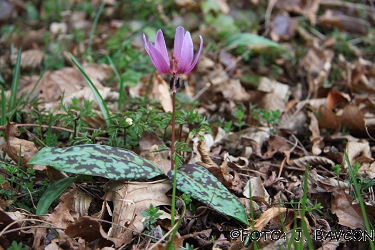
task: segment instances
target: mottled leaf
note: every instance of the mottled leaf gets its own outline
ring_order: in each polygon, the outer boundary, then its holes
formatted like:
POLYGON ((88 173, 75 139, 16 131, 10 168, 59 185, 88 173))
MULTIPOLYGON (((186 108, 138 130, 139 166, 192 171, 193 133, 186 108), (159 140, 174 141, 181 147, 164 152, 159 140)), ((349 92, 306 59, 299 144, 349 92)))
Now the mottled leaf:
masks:
MULTIPOLYGON (((232 193, 230 193, 226 187, 213 175, 207 170, 199 165, 191 164, 182 165, 178 170, 177 179, 177 189, 187 194, 217 211, 224 214, 232 217, 243 223, 248 224, 247 216, 243 206, 232 193)), ((173 180, 174 171, 170 170, 167 175, 172 182, 173 180)))
POLYGON ((86 145, 81 145, 65 148, 52 148, 46 147, 40 150, 29 162, 29 164, 47 165, 64 172, 86 175, 99 176, 114 180, 147 180, 163 174, 154 164, 147 160, 140 157, 132 152, 109 146, 92 144, 88 144, 86 145))

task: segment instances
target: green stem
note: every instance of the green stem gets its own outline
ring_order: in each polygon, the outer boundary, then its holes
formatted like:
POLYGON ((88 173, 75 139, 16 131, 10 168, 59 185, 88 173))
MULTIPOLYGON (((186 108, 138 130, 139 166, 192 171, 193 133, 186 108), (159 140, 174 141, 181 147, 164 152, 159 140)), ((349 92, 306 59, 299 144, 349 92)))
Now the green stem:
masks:
POLYGON ((176 88, 174 87, 176 83, 176 77, 172 75, 173 79, 172 102, 172 128, 171 149, 171 171, 174 171, 174 175, 172 192, 171 221, 171 227, 175 226, 174 225, 175 217, 175 210, 176 192, 177 168, 175 169, 174 159, 175 147, 175 129, 176 109, 176 88))

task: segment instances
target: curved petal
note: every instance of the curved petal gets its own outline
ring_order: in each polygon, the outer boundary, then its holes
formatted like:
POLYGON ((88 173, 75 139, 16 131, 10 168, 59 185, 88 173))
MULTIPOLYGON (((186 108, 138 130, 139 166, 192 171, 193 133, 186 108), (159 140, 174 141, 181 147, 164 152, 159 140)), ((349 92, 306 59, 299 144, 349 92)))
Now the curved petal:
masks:
POLYGON ((184 32, 185 32, 183 27, 181 26, 180 26, 176 28, 176 32, 174 42, 174 51, 173 51, 175 58, 179 61, 181 56, 181 52, 184 38, 184 32))
POLYGON ((143 38, 145 46, 145 49, 148 54, 149 54, 149 48, 148 43, 146 37, 146 36, 143 32, 143 38))
POLYGON ((162 30, 160 28, 157 32, 155 43, 155 48, 161 53, 165 60, 166 61, 168 62, 168 66, 169 64, 169 60, 168 53, 165 41, 162 30))
POLYGON ((202 36, 198 36, 200 37, 200 47, 198 52, 195 58, 195 59, 191 65, 187 68, 185 70, 184 74, 186 74, 192 71, 193 69, 197 63, 202 51, 203 47, 203 40, 202 36))
POLYGON ((186 33, 184 37, 181 52, 180 58, 178 62, 177 74, 178 73, 180 73, 185 74, 185 72, 190 66, 193 59, 194 53, 194 49, 192 39, 190 33, 191 32, 186 32, 186 33))
MULTIPOLYGON (((149 40, 147 43, 147 45, 149 50, 148 53, 154 65, 159 72, 159 73, 163 74, 167 74, 171 72, 170 71, 169 61, 166 61, 164 57, 154 46, 149 40)), ((147 52, 147 49, 146 50, 147 52)))

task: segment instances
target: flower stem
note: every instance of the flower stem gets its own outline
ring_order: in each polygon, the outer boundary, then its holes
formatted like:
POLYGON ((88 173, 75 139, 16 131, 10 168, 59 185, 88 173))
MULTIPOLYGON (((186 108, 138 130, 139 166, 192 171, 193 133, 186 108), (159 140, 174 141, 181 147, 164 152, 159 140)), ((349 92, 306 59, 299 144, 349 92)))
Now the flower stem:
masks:
POLYGON ((171 227, 175 226, 174 225, 175 219, 175 212, 176 192, 177 168, 175 168, 174 156, 175 150, 175 129, 176 109, 176 86, 175 88, 176 82, 176 78, 173 74, 172 79, 173 83, 172 94, 172 128, 171 149, 171 171, 174 171, 173 180, 172 196, 171 213, 171 227))

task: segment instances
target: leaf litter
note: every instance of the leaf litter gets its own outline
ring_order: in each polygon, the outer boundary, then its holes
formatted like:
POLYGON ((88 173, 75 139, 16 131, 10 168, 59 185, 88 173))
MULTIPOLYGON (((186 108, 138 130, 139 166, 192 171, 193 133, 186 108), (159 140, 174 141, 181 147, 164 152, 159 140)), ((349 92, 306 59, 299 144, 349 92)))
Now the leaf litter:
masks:
MULTIPOLYGON (((259 239, 257 243, 260 249, 291 249, 288 239, 294 237, 293 232, 304 224, 312 239, 315 232, 324 232, 327 238, 313 241, 313 249, 367 249, 369 243, 330 237, 328 231, 366 230, 363 211, 352 182, 360 184, 364 210, 372 227, 375 223, 374 190, 375 165, 373 156, 375 128, 374 115, 374 54, 368 49, 374 46, 372 39, 374 26, 373 7, 367 3, 322 0, 318 1, 236 1, 204 1, 200 4, 193 1, 174 1, 179 11, 169 15, 160 3, 155 7, 163 23, 183 24, 207 40, 218 42, 220 46, 208 43, 196 68, 191 74, 181 77, 181 93, 200 104, 195 109, 208 120, 212 133, 201 133, 195 137, 189 135, 188 126, 179 125, 179 135, 191 146, 192 151, 184 154, 184 163, 179 181, 181 195, 190 193, 193 202, 178 205, 180 211, 186 206, 175 243, 183 248, 190 244, 202 249, 251 249, 239 239, 232 239, 229 232, 243 228, 250 230, 278 230, 286 233, 287 239, 259 239), (205 169, 212 173, 220 187, 215 187, 218 196, 228 191, 234 199, 236 212, 229 213, 215 201, 216 197, 205 197, 206 181, 193 185, 189 176, 199 172, 204 177, 205 169), (241 23, 243 13, 247 26, 257 16, 266 26, 249 26, 241 34, 231 19, 241 23), (307 197, 307 208, 300 207, 305 193, 307 197), (308 178, 308 190, 304 190, 304 175, 308 178), (206 27, 198 25, 199 18, 208 23, 206 27), (220 119, 231 122, 228 130, 220 119), (215 18, 224 22, 219 26, 213 22, 215 18), (274 117, 272 111, 280 111, 279 116, 274 117), (356 177, 350 176, 353 169, 356 177)), ((2 121, 2 176, 0 244, 3 249, 8 249, 14 240, 31 249, 167 249, 163 237, 171 230, 170 203, 170 183, 167 178, 171 157, 168 151, 156 152, 168 145, 168 139, 159 137, 158 131, 144 131, 139 134, 134 156, 148 161, 159 168, 156 180, 149 182, 126 181, 122 182, 97 177, 93 182, 84 179, 71 183, 64 194, 52 204, 46 215, 36 216, 19 200, 18 196, 28 196, 33 201, 33 193, 20 193, 5 166, 32 168, 37 171, 36 183, 46 176, 52 182, 62 178, 61 172, 55 179, 48 175, 50 163, 37 167, 28 163, 44 147, 37 135, 38 131, 24 132, 32 123, 39 126, 37 119, 28 119, 27 114, 33 112, 64 114, 61 105, 74 104, 75 97, 81 105, 87 100, 92 101, 94 116, 81 118, 92 131, 107 124, 83 75, 72 64, 65 52, 71 52, 76 58, 84 58, 89 40, 73 41, 70 34, 77 28, 89 33, 93 20, 86 12, 73 10, 61 14, 61 20, 49 23, 49 29, 32 26, 22 27, 24 34, 10 32, 0 38, 1 83, 8 89, 17 53, 10 53, 9 46, 22 47, 21 73, 17 98, 36 97, 42 101, 35 105, 23 105, 24 115, 11 118, 9 123, 2 121), (44 72, 40 70, 51 58, 53 46, 71 43, 58 55, 64 66, 44 72), (149 210, 151 204, 162 212, 152 230, 147 229, 147 219, 141 212, 149 210), (45 35, 49 35, 53 44, 48 44, 45 35), (5 195, 12 191, 16 196, 5 195)), ((114 79, 116 69, 104 63, 94 63, 91 57, 85 57, 84 69, 113 113, 117 111, 118 100, 124 93, 130 98, 160 101, 159 109, 168 112, 173 109, 168 80, 156 72, 144 71, 138 79, 114 79), (124 90, 110 83, 124 81, 124 90)), ((115 9, 116 1, 106 1, 104 19, 92 41, 91 49, 103 54, 109 53, 105 43, 124 25, 119 16, 121 12, 115 9)), ((31 9, 18 1, 0 1, 4 9, 0 13, 1 22, 18 25, 15 17, 27 12, 31 16, 31 9)), ((137 37, 132 44, 140 54, 144 54, 141 37, 137 37)), ((66 136, 58 142, 60 148, 72 146, 66 136)), ((104 135, 95 142, 104 143, 109 140, 108 131, 104 130, 104 135)), ((42 140, 52 127, 40 126, 42 140)), ((134 21, 132 31, 143 33, 134 21)), ((52 129, 61 130, 65 127, 59 122, 52 129)), ((9 90, 2 95, 9 99, 13 93, 9 90)), ((37 10, 41 16, 48 10, 42 8, 37 10)), ((95 0, 91 6, 99 7, 95 0)), ((121 130, 120 137, 127 131, 121 130)))

